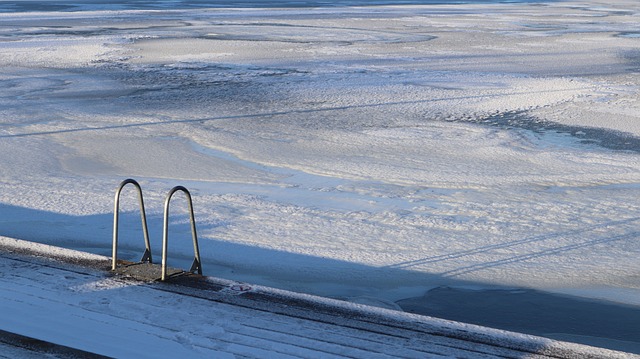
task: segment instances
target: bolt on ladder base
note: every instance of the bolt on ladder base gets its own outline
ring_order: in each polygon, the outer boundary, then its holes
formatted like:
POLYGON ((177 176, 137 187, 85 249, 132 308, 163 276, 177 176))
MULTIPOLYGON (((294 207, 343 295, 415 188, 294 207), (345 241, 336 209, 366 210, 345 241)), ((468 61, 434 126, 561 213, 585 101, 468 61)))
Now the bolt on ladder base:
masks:
POLYGON ((202 267, 200 262, 198 258, 194 258, 193 264, 192 265, 189 271, 192 273, 194 273, 196 272, 201 275, 202 273, 202 267))
POLYGON ((151 253, 149 249, 145 249, 145 253, 144 251, 142 258, 140 260, 141 263, 152 263, 152 260, 151 253))

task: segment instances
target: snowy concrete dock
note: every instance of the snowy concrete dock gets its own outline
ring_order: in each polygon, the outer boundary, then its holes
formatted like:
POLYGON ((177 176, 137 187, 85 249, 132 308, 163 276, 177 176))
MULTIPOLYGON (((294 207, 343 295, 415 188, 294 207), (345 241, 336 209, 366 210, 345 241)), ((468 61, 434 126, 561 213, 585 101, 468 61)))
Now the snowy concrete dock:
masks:
POLYGON ((415 358, 448 356, 472 358, 486 357, 533 358, 541 357, 564 358, 634 358, 634 355, 394 311, 191 274, 175 274, 167 284, 153 279, 158 269, 147 266, 121 266, 117 273, 109 272, 110 258, 7 238, 0 236, 0 299, 3 304, 0 325, 0 351, 11 356, 29 357, 44 351, 54 357, 178 357, 263 357, 415 358))

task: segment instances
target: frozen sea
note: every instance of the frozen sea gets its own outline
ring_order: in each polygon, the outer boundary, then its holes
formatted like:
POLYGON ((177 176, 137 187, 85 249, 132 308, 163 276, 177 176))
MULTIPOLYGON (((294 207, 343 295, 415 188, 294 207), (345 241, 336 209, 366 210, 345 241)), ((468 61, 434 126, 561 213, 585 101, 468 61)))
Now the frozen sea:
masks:
MULTIPOLYGON (((630 0, 507 2, 342 2, 82 1, 2 1, 0 12, 0 235, 111 255, 113 193, 122 179, 135 177, 143 187, 154 256, 160 258, 164 196, 174 185, 184 185, 192 192, 205 274, 353 301, 465 320, 479 311, 467 302, 522 303, 506 311, 500 304, 491 318, 505 318, 487 324, 526 331, 526 323, 513 324, 514 313, 563 312, 567 308, 585 308, 575 315, 600 319, 583 331, 570 321, 563 327, 527 326, 536 334, 639 351, 640 334, 634 324, 602 325, 622 318, 636 318, 640 309, 639 225, 640 165, 640 3, 630 0)), ((143 244, 135 193, 130 188, 123 193, 119 256, 134 260, 142 254, 143 244)), ((169 264, 188 268, 193 257, 185 201, 178 195, 172 206, 169 264)))
MULTIPOLYGON (((212 0, 118 0, 114 1, 104 0, 7 0, 0 3, 0 12, 49 11, 77 11, 102 9, 119 10, 129 9, 134 10, 155 10, 166 9, 170 10, 208 8, 309 8, 357 6, 405 5, 464 4, 518 3, 541 2, 536 0, 279 0, 275 1, 263 0, 236 0, 232 1, 212 0)), ((548 2, 557 0, 544 0, 548 2)))

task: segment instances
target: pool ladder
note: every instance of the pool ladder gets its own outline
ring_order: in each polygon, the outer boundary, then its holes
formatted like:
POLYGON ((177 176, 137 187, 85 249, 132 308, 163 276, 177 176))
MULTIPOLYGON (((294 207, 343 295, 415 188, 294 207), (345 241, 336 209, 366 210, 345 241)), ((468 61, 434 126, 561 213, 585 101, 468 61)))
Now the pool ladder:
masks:
MULTIPOLYGON (((170 202, 173 196, 177 192, 183 192, 186 196, 189 209, 192 237, 194 249, 194 260, 189 272, 194 273, 202 274, 202 266, 200 256, 191 194, 184 186, 176 186, 170 190, 166 197, 164 205, 163 234, 162 251, 162 267, 161 281, 167 280, 167 258, 168 236, 169 212, 170 202)), ((145 246, 145 250, 140 261, 142 263, 153 263, 151 251, 142 190, 138 182, 132 179, 126 179, 120 183, 116 190, 114 204, 113 238, 112 253, 112 270, 117 270, 117 264, 118 229, 119 221, 119 208, 121 192, 126 185, 131 184, 136 188, 138 196, 145 246)))

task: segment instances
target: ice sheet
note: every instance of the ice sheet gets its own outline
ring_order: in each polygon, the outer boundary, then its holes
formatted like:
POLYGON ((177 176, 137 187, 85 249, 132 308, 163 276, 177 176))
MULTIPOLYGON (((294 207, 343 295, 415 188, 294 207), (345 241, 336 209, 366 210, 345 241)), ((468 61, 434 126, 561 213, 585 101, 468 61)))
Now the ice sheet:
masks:
MULTIPOLYGON (((110 254, 113 190, 122 179, 135 176, 144 186, 154 250, 159 257, 163 197, 173 185, 183 184, 193 191, 205 273, 338 298, 374 298, 386 302, 419 295, 438 285, 523 286, 628 301, 618 290, 592 292, 586 289, 610 287, 638 292, 638 213, 639 149, 613 150, 581 135, 591 128, 635 141, 640 134, 639 63, 637 30, 640 9, 636 1, 593 1, 528 4, 483 4, 304 9, 93 10, 84 12, 24 12, 0 14, 0 208, 1 235, 110 254), (544 124, 569 126, 574 132, 546 130, 544 124), (496 121, 518 115, 519 121, 496 121), (533 129, 521 121, 541 124, 533 129)), ((142 244, 133 190, 125 192, 121 242, 123 256, 137 258, 142 244)), ((189 267, 192 253, 183 201, 174 205, 170 262, 189 267)))

